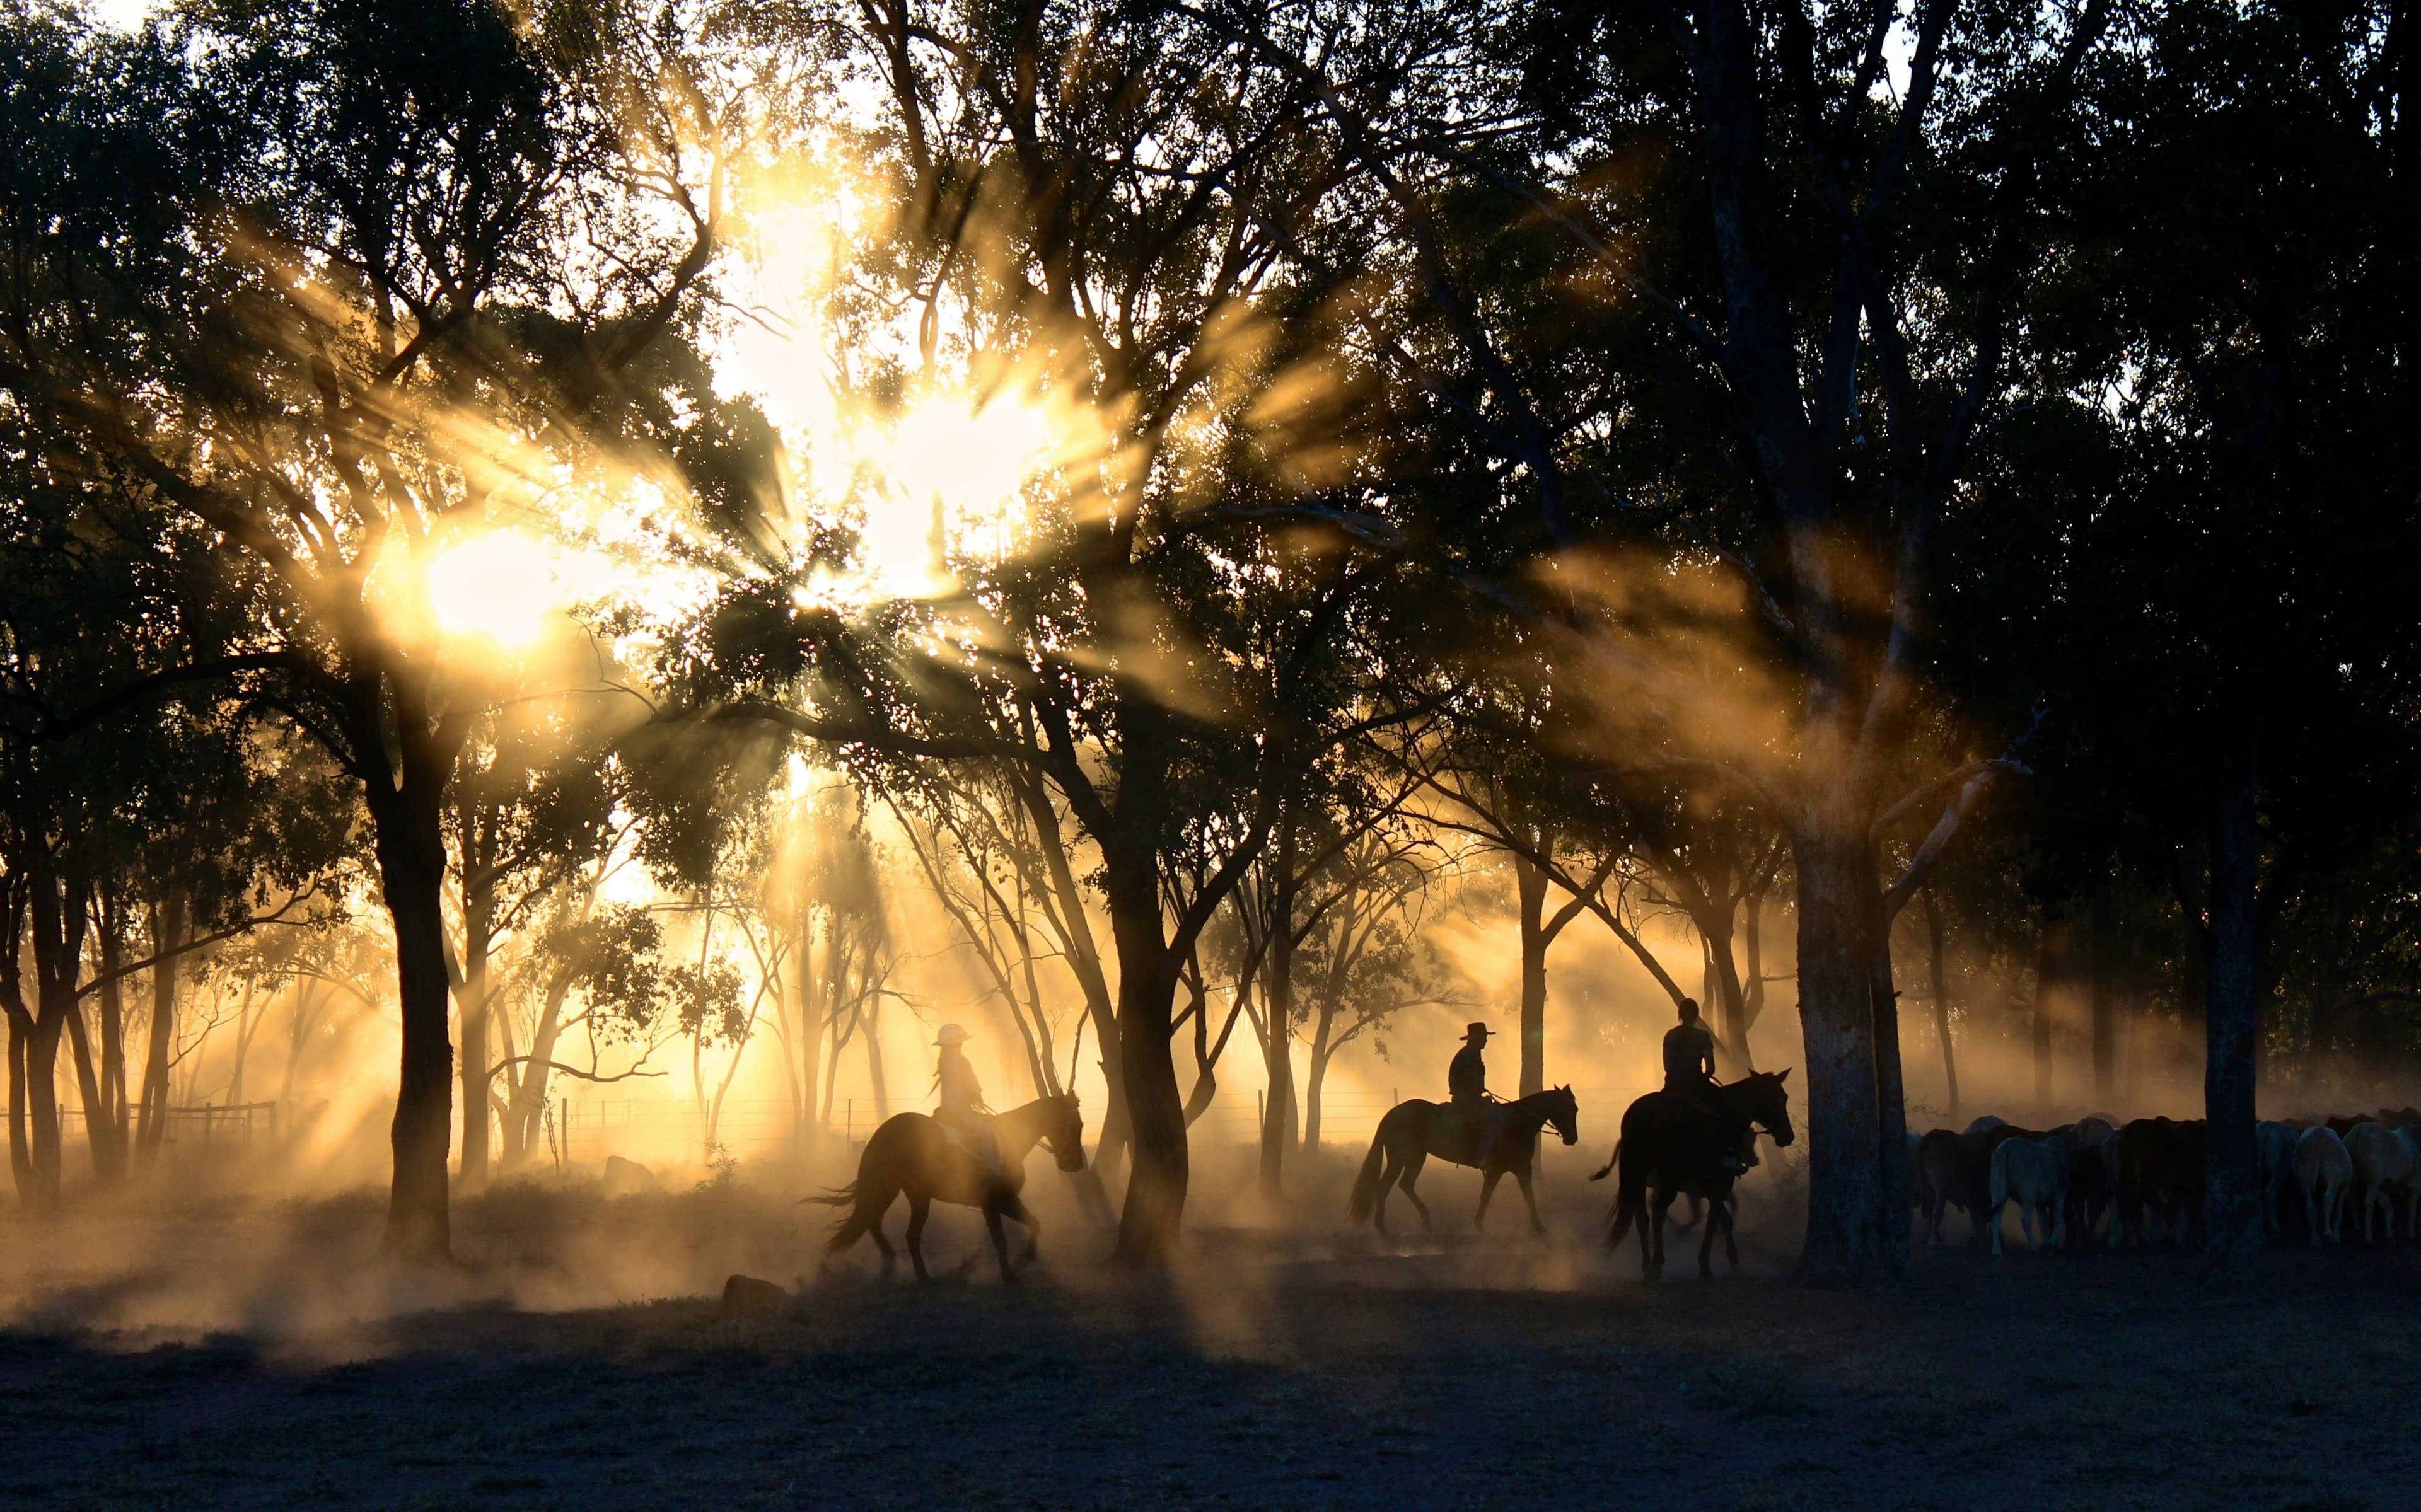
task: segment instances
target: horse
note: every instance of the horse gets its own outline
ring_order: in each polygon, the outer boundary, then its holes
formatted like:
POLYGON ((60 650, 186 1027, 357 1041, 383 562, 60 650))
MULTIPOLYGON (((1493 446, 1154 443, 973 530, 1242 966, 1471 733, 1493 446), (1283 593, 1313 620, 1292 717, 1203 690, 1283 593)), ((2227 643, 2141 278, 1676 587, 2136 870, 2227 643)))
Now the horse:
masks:
POLYGON ((2029 1250, 2061 1246, 2066 1239, 2067 1152, 2064 1135, 2038 1140, 2020 1138, 2005 1139, 1995 1146, 1990 1168, 1986 1224, 1991 1255, 2003 1255, 2001 1216, 2007 1202, 2015 1199, 2029 1250))
MULTIPOLYGON (((1353 1224, 1369 1221, 1381 1235, 1387 1235, 1383 1210, 1389 1190, 1398 1188, 1418 1212, 1425 1231, 1430 1227, 1430 1212, 1414 1184, 1429 1158, 1476 1167, 1478 1129, 1458 1107, 1416 1099, 1398 1103, 1382 1116, 1351 1193, 1348 1215, 1353 1224)), ((1514 1177, 1526 1204, 1533 1234, 1545 1235, 1533 1191, 1533 1166, 1541 1129, 1552 1125, 1567 1146, 1578 1143, 1576 1099, 1567 1084, 1493 1106, 1502 1124, 1486 1166, 1474 1226, 1484 1231, 1486 1214, 1498 1181, 1508 1172, 1514 1177)))
POLYGON ((1039 1223, 1019 1197, 1025 1179, 1023 1162, 1037 1143, 1047 1144, 1061 1172, 1083 1171, 1083 1122, 1077 1096, 1071 1092, 1046 1097, 993 1116, 992 1124, 1003 1169, 988 1177, 973 1155, 948 1136, 939 1122, 920 1113, 900 1113, 883 1122, 866 1142, 855 1182, 808 1201, 853 1209, 838 1222, 825 1250, 828 1256, 846 1251, 860 1236, 870 1235, 882 1255, 883 1275, 892 1275, 896 1255, 881 1226, 894 1200, 904 1192, 911 1208, 905 1240, 918 1281, 930 1280, 920 1248, 930 1204, 936 1200, 981 1208, 1005 1284, 1016 1280, 1003 1227, 1003 1218, 1013 1219, 1026 1230, 1027 1243, 1018 1265, 1031 1264, 1039 1251, 1039 1223))
POLYGON ((2376 1121, 2357 1125, 2345 1140, 2351 1161, 2366 1244, 2381 1241, 2374 1231, 2374 1218, 2384 1218, 2384 1242, 2394 1242, 2400 1208, 2404 1213, 2407 1231, 2411 1232, 2416 1152, 2398 1129, 2376 1121))
POLYGON ((1788 1117, 1785 1070, 1754 1074, 1710 1090, 1719 1112, 1711 1112, 1680 1094, 1666 1090, 1642 1096, 1626 1111, 1613 1156, 1590 1179, 1601 1179, 1619 1165, 1620 1177, 1606 1247, 1617 1248, 1634 1221, 1638 1222, 1645 1275, 1652 1281, 1660 1275, 1663 1259, 1663 1225, 1674 1197, 1682 1193, 1707 1199, 1709 1215, 1698 1255, 1700 1276, 1711 1277, 1711 1247, 1720 1230, 1731 1269, 1739 1268, 1730 1197, 1738 1173, 1726 1157, 1753 1129, 1763 1129, 1778 1146, 1789 1146, 1795 1136, 1788 1117))
POLYGON ((2351 1158, 2344 1139, 2325 1124, 2304 1130, 2298 1137, 2295 1155, 2296 1179, 2304 1195, 2309 1244, 2315 1248, 2341 1243, 2341 1218, 2354 1173, 2351 1158))
POLYGON ((2296 1192, 2295 1151, 2299 1131, 2281 1122, 2263 1119, 2256 1124, 2257 1161, 2266 1232, 2273 1238, 2283 1236, 2285 1213, 2291 1210, 2281 1205, 2288 1192, 2296 1192))
POLYGON ((2105 1146, 2113 1192, 2111 1248, 2148 1244, 2147 1209, 2161 1218, 2165 1239, 2190 1249, 2197 1246, 2204 1202, 2205 1130, 2201 1120, 2182 1121, 2157 1117, 2134 1120, 2116 1130, 2105 1146))
POLYGON ((1981 1233, 1981 1211, 1987 1197, 1985 1163, 1968 1138, 1946 1129, 1929 1130, 1918 1138, 1912 1160, 1913 1186, 1922 1206, 1928 1243, 1936 1251, 1942 1247, 1941 1232, 1945 1212, 1953 1205, 1968 1215, 1971 1238, 1981 1233))

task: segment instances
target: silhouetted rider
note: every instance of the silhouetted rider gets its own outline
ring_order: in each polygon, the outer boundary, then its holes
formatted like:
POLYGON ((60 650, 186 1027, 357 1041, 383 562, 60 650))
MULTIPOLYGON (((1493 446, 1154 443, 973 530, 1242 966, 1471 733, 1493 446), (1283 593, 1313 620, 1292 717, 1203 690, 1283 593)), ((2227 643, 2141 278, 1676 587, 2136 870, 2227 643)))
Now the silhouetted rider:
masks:
POLYGON ((940 1050, 935 1078, 939 1099, 934 1120, 961 1142, 987 1175, 1002 1175, 1003 1166, 989 1108, 985 1105, 979 1083, 961 1048, 973 1036, 958 1023, 945 1023, 938 1033, 936 1043, 940 1050))
POLYGON ((1463 1046, 1450 1062, 1448 1078, 1451 1105, 1460 1112, 1474 1134, 1475 1164, 1483 1169, 1493 1150, 1502 1122, 1501 1105, 1487 1092, 1483 1051, 1492 1033, 1484 1022, 1468 1023, 1463 1046))
MULTIPOLYGON (((1714 1074, 1717 1039, 1700 1017, 1696 1001, 1683 997, 1679 1009, 1679 1021, 1663 1039, 1663 1057, 1666 1089, 1711 1115, 1720 1115, 1714 1074)), ((1726 1136, 1726 1163, 1737 1172, 1755 1163, 1750 1136, 1726 1136)))

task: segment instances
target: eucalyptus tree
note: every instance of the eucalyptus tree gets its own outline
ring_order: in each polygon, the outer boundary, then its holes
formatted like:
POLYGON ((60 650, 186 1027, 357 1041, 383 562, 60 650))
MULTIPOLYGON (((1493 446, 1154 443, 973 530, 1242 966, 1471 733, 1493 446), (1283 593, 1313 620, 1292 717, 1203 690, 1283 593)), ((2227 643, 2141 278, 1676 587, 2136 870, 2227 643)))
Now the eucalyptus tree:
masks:
POLYGON ((463 1115, 459 1172, 464 1184, 477 1184, 488 1175, 490 1110, 495 1075, 492 960, 510 939, 533 927, 559 891, 598 873, 622 831, 615 822, 618 770, 606 755, 611 727, 599 728, 597 699, 506 701, 483 712, 464 741, 443 821, 461 946, 448 965, 459 1007, 458 1065, 463 1115))
POLYGON ((529 1160, 539 1142, 557 1075, 607 1083, 639 1073, 663 1037, 668 998, 662 923, 644 908, 596 902, 593 889, 558 891, 531 927, 530 948, 514 962, 507 984, 511 997, 526 1003, 526 1037, 517 1038, 508 1017, 503 1055, 492 1068, 492 1080, 503 1080, 500 1163, 509 1172, 529 1160), (602 1062, 609 1046, 626 1052, 634 1064, 619 1072, 605 1072, 602 1062), (585 1067, 564 1058, 564 1041, 574 1036, 586 1052, 585 1067))
POLYGON ((99 123, 127 139, 120 152, 69 151, 17 164, 8 231, 19 288, 0 354, 0 387, 51 439, 140 488, 162 529, 208 532, 228 571, 259 585, 263 600, 242 638, 181 674, 225 679, 247 705, 278 713, 324 745, 366 804, 396 959, 404 1028, 386 1243, 406 1255, 445 1253, 450 1095, 443 818, 461 749, 492 691, 433 623, 422 574, 447 547, 537 508, 559 464, 679 450, 618 398, 638 360, 695 320, 702 278, 726 212, 722 165, 738 130, 676 15, 644 21, 611 8, 552 8, 527 19, 481 0, 288 0, 270 5, 193 5, 128 38, 81 33, 55 17, 16 18, 11 36, 60 64, 55 98, 9 97, 44 122, 11 136, 69 143, 54 122, 99 123))
POLYGON ((917 320, 914 351, 863 359, 903 401, 949 389, 939 374, 961 371, 982 396, 1017 395, 1080 419, 1090 434, 1026 487, 1016 549, 986 558, 944 541, 960 585, 928 600, 850 614, 820 587, 809 550, 756 553, 676 662, 692 699, 881 759, 986 757, 1033 772, 1101 856, 1098 891, 1117 963, 1114 1058, 1134 1143, 1118 1253, 1137 1264, 1161 1260, 1179 1230, 1190 1169, 1171 1040, 1178 981, 1196 939, 1264 843, 1291 768, 1386 709, 1306 699, 1314 663, 1380 569, 1338 542, 1260 513, 1352 468, 1347 392, 1320 337, 1327 290, 1277 278, 1283 252, 1335 182, 1331 142, 1310 123, 1308 84, 1179 6, 1065 3, 1007 15, 979 6, 766 8, 767 34, 825 55, 852 85, 832 94, 884 211, 861 260, 865 284, 917 320), (1208 849, 1216 860, 1195 878, 1179 858, 1208 849))
POLYGON ((2025 309, 2056 259, 2039 168, 2078 142, 2077 80, 2106 37, 2110 11, 2099 3, 2013 11, 1945 0, 1809 9, 1675 1, 1642 8, 1575 4, 1428 17, 1419 86, 1382 92, 1299 53, 1348 148, 1391 207, 1365 265, 1395 277, 1383 355, 1457 470, 1427 466, 1401 483, 1463 550, 1439 556, 1444 570, 1515 619, 1546 658, 1593 765, 1723 787, 1763 812, 1790 846, 1809 1104, 1811 1196, 1802 1273, 1835 1283, 1898 1266, 1905 1245, 1903 1117, 1885 927, 1987 787, 2025 763, 1992 745, 2022 731, 1974 732, 1975 759, 1942 772, 1911 736, 1930 704, 1931 605, 1942 585, 1945 509, 2036 371, 2025 309), (1886 872, 1898 821, 1923 812, 1935 826, 1886 872))
POLYGON ((2120 795, 2152 844, 2135 848, 2174 893, 2207 1038, 2209 1246, 2221 1270, 2237 1273, 2260 1242, 2252 1128, 2262 1017, 2279 1014, 2280 931, 2341 886, 2359 888, 2374 846, 2409 826, 2414 757, 2413 621, 2398 603, 2421 467, 2411 423, 2421 328, 2413 317, 2414 70, 2410 8, 2387 2, 2330 9, 2175 0, 2131 16, 2129 41, 2090 74, 2096 151, 2054 165, 2078 250, 2038 319, 2098 410, 2116 475, 2097 512, 2065 633, 2079 757, 2120 795))

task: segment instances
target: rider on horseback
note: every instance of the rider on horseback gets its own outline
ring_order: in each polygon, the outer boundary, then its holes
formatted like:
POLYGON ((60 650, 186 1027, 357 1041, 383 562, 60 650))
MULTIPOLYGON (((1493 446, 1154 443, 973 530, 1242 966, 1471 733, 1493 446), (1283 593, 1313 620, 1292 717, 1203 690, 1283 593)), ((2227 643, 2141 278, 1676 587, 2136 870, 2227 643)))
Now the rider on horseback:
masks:
POLYGON ((961 1047, 974 1037, 961 1026, 954 1022, 943 1025, 935 1041, 941 1052, 935 1078, 940 1102, 934 1119, 973 1156, 981 1171, 988 1177, 1001 1177, 1004 1168, 990 1111, 973 1068, 961 1047))
MULTIPOLYGON (((1722 1115, 1713 1094, 1717 1084, 1714 1079, 1716 1038, 1700 1017, 1695 1000, 1685 997, 1680 1000, 1678 1023, 1663 1040, 1663 1057, 1665 1078, 1664 1089, 1713 1116, 1722 1115)), ((1727 1140, 1724 1159, 1726 1166, 1737 1175, 1756 1163, 1749 1137, 1727 1140)))
POLYGON ((1503 1122, 1500 1103, 1487 1092, 1483 1050, 1491 1032, 1484 1022, 1468 1023, 1464 1045, 1453 1057, 1448 1071, 1450 1105, 1459 1110, 1473 1135, 1475 1149, 1474 1166, 1484 1169, 1494 1148, 1503 1122))

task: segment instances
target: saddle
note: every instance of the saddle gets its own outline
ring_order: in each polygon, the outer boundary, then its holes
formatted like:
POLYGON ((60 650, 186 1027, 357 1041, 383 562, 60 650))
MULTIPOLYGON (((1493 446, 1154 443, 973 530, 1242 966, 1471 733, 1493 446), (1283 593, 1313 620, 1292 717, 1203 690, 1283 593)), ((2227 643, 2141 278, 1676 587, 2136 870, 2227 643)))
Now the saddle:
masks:
POLYGON ((972 1159, 980 1172, 995 1177, 1002 1174, 1004 1167, 996 1138, 989 1116, 976 1115, 982 1119, 979 1126, 936 1116, 933 1121, 943 1131, 947 1144, 972 1159))

